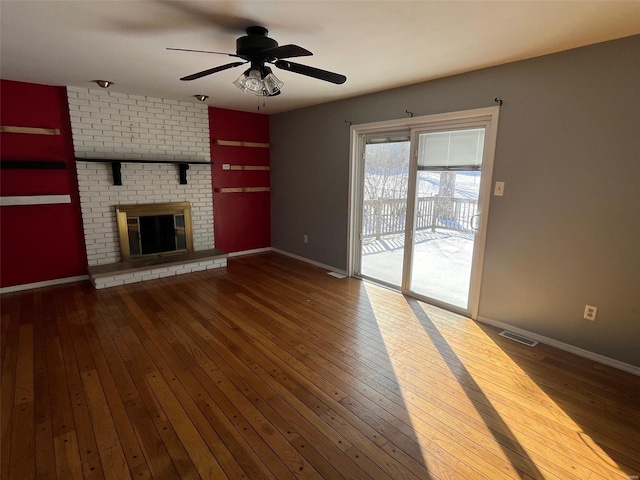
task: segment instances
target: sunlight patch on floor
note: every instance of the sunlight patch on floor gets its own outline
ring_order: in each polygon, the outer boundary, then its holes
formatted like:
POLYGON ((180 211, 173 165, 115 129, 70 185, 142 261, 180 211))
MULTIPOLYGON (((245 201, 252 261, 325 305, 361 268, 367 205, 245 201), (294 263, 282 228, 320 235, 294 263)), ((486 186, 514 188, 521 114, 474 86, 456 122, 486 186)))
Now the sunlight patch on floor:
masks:
MULTIPOLYGON (((584 431, 531 377, 484 332, 477 323, 463 316, 458 316, 459 320, 464 322, 464 330, 457 330, 465 333, 456 339, 449 335, 445 338, 453 350, 455 344, 463 345, 469 342, 472 337, 480 339, 482 347, 486 349, 485 358, 491 361, 496 371, 508 372, 508 378, 521 389, 521 394, 534 404, 543 407, 545 417, 552 417, 554 421, 566 427, 574 433, 576 441, 587 446, 590 451, 596 455, 598 459, 610 467, 618 469, 618 464, 597 444, 595 440, 584 431)), ((464 362, 465 367, 483 390, 489 392, 496 389, 490 383, 495 380, 486 377, 473 359, 464 360, 465 347, 456 350, 459 359, 464 362)), ((421 302, 417 302, 443 336, 444 327, 451 320, 443 320, 445 316, 451 317, 453 314, 421 302)), ((498 401, 493 401, 492 405, 499 414, 513 417, 514 413, 508 406, 498 401)), ((520 431, 527 432, 534 425, 525 425, 523 431, 523 426, 519 426, 520 431)), ((532 422, 531 420, 518 415, 518 422, 532 422)), ((625 472, 618 470, 624 478, 629 478, 625 472)), ((545 427, 547 433, 553 433, 549 426, 545 427)), ((537 429, 543 428, 540 424, 534 424, 537 429)))
POLYGON ((446 451, 452 441, 457 443, 456 456, 464 449, 467 464, 494 478, 528 475, 538 478, 557 478, 567 471, 587 479, 595 468, 605 474, 619 473, 621 478, 628 477, 596 442, 589 436, 473 321, 461 317, 459 326, 451 322, 452 314, 405 297, 398 293, 370 284, 364 285, 413 429, 422 449, 425 463, 429 462, 434 444, 446 451), (429 415, 438 407, 438 419, 429 415), (486 458, 487 449, 491 452, 491 458, 486 458), (517 403, 508 400, 517 396, 517 403), (556 432, 560 425, 564 433, 556 432))

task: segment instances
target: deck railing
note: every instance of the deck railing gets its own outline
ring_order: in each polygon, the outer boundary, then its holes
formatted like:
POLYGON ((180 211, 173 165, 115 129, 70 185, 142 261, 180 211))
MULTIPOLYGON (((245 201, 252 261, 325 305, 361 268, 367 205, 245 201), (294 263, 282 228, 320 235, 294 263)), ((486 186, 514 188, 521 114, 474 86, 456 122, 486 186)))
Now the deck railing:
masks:
MULTIPOLYGON (((432 230, 441 229, 469 232, 474 231, 473 219, 477 212, 477 200, 446 197, 418 197, 416 231, 428 229, 432 230)), ((402 233, 405 231, 407 198, 383 199, 365 200, 363 207, 363 238, 373 237, 378 239, 383 235, 402 233)))

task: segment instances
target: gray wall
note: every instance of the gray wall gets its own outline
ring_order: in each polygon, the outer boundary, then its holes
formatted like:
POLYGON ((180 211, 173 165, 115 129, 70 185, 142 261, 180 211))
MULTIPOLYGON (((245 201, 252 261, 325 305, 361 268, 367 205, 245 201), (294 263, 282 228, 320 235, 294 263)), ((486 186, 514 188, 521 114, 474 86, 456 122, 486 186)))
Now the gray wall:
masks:
POLYGON ((271 116, 272 220, 272 246, 341 269, 346 269, 349 153, 349 120, 356 124, 406 117, 405 109, 421 115, 492 106, 494 97, 502 97, 493 180, 506 181, 505 196, 491 198, 479 316, 522 328, 639 367, 640 363, 640 35, 619 40, 360 97, 271 116), (582 320, 584 304, 599 306, 597 322, 582 320), (309 235, 309 244, 301 242, 304 234, 309 235))

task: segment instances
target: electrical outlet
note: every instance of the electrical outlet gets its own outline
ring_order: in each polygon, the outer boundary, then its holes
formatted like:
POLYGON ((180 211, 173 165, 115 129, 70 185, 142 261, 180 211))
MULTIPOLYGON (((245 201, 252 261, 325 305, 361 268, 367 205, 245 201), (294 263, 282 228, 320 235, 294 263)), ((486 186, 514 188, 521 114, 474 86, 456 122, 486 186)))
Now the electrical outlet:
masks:
POLYGON ((596 320, 597 315, 598 307, 590 305, 586 305, 585 307, 584 314, 583 318, 587 320, 594 321, 596 320))
POLYGON ((307 244, 308 242, 308 237, 305 233, 305 235, 303 235, 303 243, 307 244))

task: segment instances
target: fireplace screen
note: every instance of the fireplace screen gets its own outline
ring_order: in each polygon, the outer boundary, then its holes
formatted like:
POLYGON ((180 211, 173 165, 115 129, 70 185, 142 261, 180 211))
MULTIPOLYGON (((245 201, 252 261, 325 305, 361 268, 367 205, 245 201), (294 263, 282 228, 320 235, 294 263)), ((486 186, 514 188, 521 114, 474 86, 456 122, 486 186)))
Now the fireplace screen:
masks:
POLYGON ((144 257, 162 256, 168 254, 184 253, 193 251, 193 246, 191 226, 191 211, 189 202, 179 203, 149 204, 143 205, 123 205, 116 208, 122 261, 144 257))

